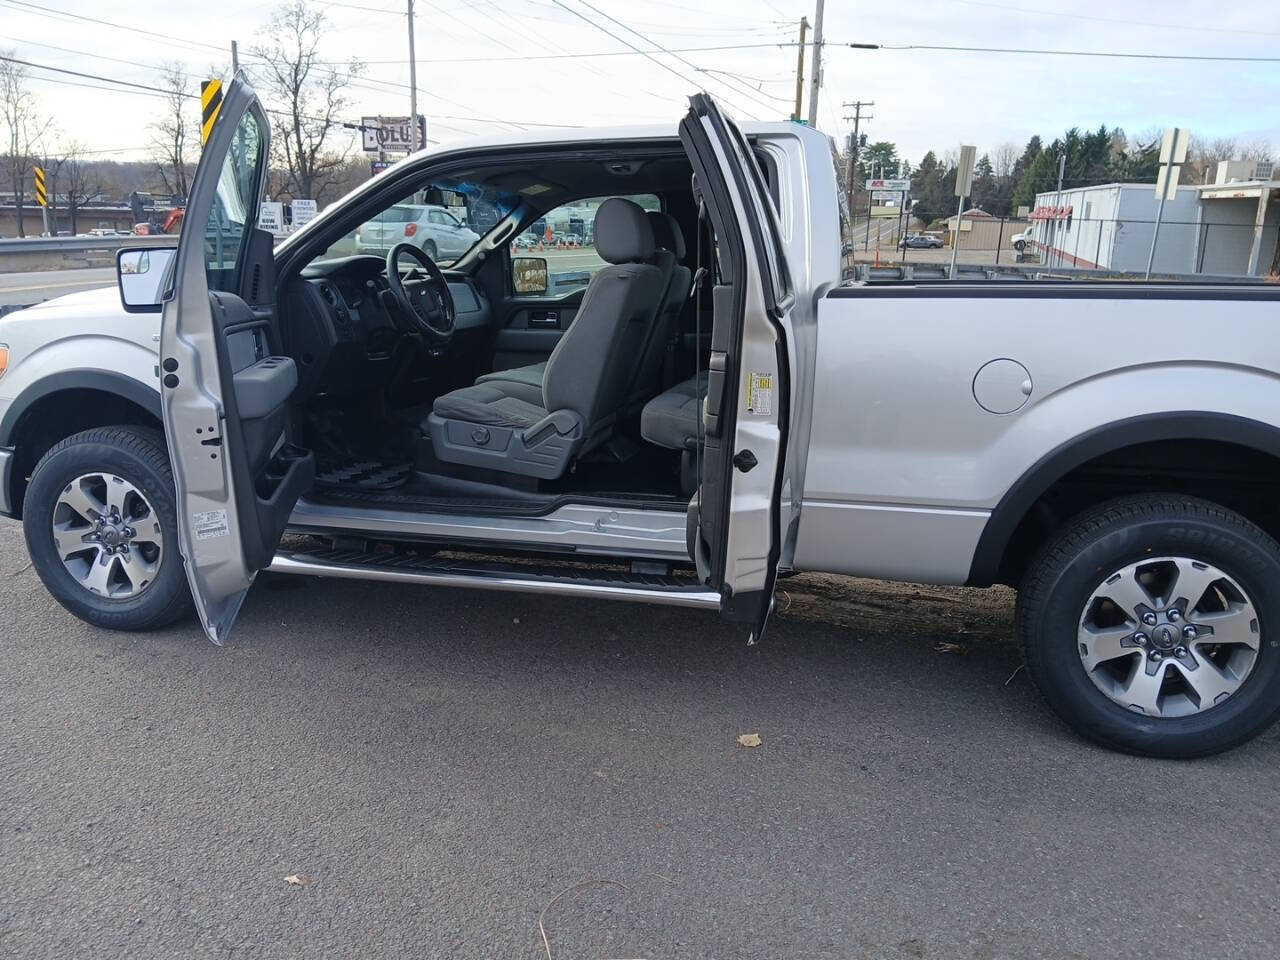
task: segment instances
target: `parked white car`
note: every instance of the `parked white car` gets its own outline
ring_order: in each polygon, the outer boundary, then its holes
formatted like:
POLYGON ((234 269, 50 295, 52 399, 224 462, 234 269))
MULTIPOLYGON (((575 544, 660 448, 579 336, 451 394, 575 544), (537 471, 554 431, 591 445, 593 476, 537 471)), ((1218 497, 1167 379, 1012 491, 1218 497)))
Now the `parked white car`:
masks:
POLYGON ((466 253, 479 239, 479 235, 464 224, 446 206, 407 204, 402 203, 391 206, 356 229, 356 248, 358 253, 385 256, 391 248, 400 243, 410 243, 425 253, 434 261, 449 263, 466 253))

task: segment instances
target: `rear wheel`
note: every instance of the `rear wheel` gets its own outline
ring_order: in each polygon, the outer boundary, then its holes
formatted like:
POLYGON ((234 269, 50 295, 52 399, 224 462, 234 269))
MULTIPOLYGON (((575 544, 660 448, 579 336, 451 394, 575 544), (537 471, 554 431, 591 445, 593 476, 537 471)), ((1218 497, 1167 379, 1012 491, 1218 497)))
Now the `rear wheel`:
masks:
POLYGON ((106 628, 141 631, 165 626, 189 612, 190 595, 177 542, 174 484, 165 447, 158 432, 138 427, 107 427, 86 431, 61 441, 43 457, 35 469, 24 500, 24 531, 32 563, 49 592, 68 610, 84 621, 106 628))
POLYGON ((436 261, 438 258, 438 251, 436 243, 431 240, 427 240, 423 246, 423 250, 432 261, 436 261))
POLYGON ((1107 746, 1141 755, 1190 758, 1228 749, 1262 732, 1280 713, 1280 545, 1241 516, 1206 501, 1177 496, 1145 496, 1117 500, 1077 519, 1032 562, 1019 593, 1017 621, 1029 672, 1050 706, 1078 732, 1107 746))

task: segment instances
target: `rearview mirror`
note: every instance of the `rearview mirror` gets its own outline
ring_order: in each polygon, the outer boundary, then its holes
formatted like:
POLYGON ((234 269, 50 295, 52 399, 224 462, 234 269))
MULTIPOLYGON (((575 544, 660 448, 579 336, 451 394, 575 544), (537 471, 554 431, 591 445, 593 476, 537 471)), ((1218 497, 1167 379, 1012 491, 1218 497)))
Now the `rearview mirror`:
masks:
POLYGON ((172 260, 176 254, 176 247, 121 248, 117 253, 117 274, 122 304, 127 312, 160 312, 164 293, 163 286, 172 260))
POLYGON ((512 259, 513 271, 513 289, 518 294, 545 294, 548 289, 548 268, 546 259, 538 257, 516 257, 512 259))

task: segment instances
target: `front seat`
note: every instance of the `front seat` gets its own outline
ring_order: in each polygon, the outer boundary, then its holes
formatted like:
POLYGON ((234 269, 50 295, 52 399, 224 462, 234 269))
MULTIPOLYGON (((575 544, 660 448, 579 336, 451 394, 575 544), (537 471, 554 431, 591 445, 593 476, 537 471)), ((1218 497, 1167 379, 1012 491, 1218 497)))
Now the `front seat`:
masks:
POLYGON ((539 384, 517 381, 489 380, 439 396, 423 426, 438 460, 542 479, 559 478, 573 459, 607 440, 627 399, 636 366, 663 300, 668 277, 662 268, 652 263, 655 247, 653 229, 642 208, 628 200, 613 197, 599 206, 595 221, 596 253, 609 264, 593 275, 574 320, 549 357, 539 384))
MULTIPOLYGON (((679 262, 684 258, 686 250, 679 224, 672 216, 661 211, 646 211, 655 239, 655 253, 651 261, 662 269, 667 281, 662 302, 640 349, 633 358, 633 364, 623 412, 632 414, 661 389, 660 378, 665 351, 677 325, 679 314, 689 294, 692 272, 679 262)), ((546 362, 483 374, 475 381, 505 388, 523 398, 536 400, 540 398, 546 362)))
POLYGON ((686 256, 686 247, 679 223, 671 215, 661 211, 648 211, 647 215, 654 231, 655 241, 659 249, 667 251, 672 262, 667 289, 655 322, 640 356, 627 402, 628 409, 637 409, 657 394, 661 388, 661 377, 665 354, 677 331, 680 315, 689 296, 692 282, 692 271, 681 263, 686 256))

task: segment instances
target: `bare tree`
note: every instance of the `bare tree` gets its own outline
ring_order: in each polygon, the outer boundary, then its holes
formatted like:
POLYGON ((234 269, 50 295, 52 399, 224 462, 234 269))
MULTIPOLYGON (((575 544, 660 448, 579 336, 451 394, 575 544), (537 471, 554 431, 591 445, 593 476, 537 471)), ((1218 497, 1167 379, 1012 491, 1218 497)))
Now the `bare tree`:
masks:
POLYGON ((319 46, 326 27, 325 14, 308 6, 306 0, 292 0, 276 10, 264 34, 264 42, 254 47, 252 54, 262 65, 256 69, 274 111, 273 130, 274 159, 283 172, 283 188, 294 198, 320 200, 342 177, 351 149, 349 138, 344 141, 341 114, 349 102, 342 92, 348 80, 359 75, 364 65, 352 58, 343 71, 319 61, 319 46))
POLYGON ((991 155, 993 166, 993 171, 998 181, 1005 182, 1012 178, 1017 161, 1021 153, 1021 149, 1017 143, 1010 141, 1006 141, 996 146, 991 155))
POLYGON ((1275 157, 1271 142, 1266 137, 1259 137, 1242 144, 1239 154, 1239 159, 1269 161, 1275 157))
POLYGON ((164 103, 162 115, 150 125, 151 139, 150 144, 157 170, 166 192, 172 195, 185 197, 189 191, 188 158, 197 139, 194 135, 199 116, 198 101, 194 99, 190 82, 179 61, 161 64, 159 84, 164 93, 164 103))
POLYGON ((1181 180, 1185 183, 1206 183, 1214 174, 1217 164, 1237 157, 1240 151, 1235 138, 1225 137, 1206 139, 1193 135, 1188 146, 1188 159, 1182 170, 1181 180))
POLYGON ((73 140, 64 147, 65 161, 63 170, 66 187, 65 192, 70 222, 70 229, 73 234, 78 233, 78 217, 82 207, 100 195, 102 191, 102 182, 96 167, 85 160, 85 149, 80 142, 73 140))
MULTIPOLYGON (((24 65, 7 60, 0 62, 0 109, 5 127, 5 146, 4 168, 15 197, 18 236, 25 236, 24 212, 26 187, 35 163, 34 158, 43 135, 50 125, 50 119, 40 117, 37 102, 27 83, 27 70, 24 65)), ((14 51, 8 50, 3 53, 12 59, 14 51)))

